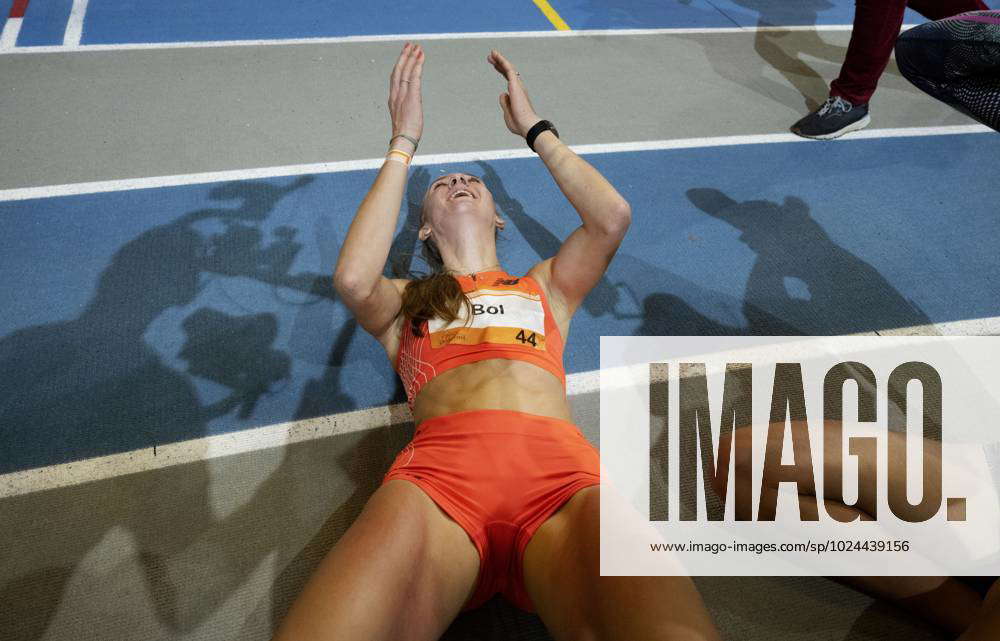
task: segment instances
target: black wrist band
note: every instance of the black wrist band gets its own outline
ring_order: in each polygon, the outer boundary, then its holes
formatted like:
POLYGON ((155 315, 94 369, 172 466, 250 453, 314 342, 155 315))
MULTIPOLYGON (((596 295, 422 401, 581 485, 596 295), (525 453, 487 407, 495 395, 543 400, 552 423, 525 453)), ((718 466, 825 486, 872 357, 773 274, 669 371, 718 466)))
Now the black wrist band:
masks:
POLYGON ((532 151, 535 151, 534 146, 535 139, 544 131, 551 130, 558 139, 559 134, 554 125, 549 120, 541 120, 532 127, 528 132, 525 137, 527 144, 532 151))

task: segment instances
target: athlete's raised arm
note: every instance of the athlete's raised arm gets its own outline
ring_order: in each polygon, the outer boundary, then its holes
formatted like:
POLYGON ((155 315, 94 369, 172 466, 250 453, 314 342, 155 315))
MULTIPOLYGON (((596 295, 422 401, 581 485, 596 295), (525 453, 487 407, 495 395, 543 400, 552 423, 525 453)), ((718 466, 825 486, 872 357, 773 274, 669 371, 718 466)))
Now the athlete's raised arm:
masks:
POLYGON ((424 53, 420 46, 406 43, 390 75, 388 107, 392 126, 392 136, 388 155, 373 184, 359 207, 342 246, 334 274, 334 286, 341 299, 354 314, 362 327, 385 344, 384 338, 401 308, 401 291, 405 284, 404 280, 389 280, 382 275, 389 253, 407 180, 408 158, 414 153, 422 132, 421 77, 424 53))
MULTIPOLYGON (((565 240, 556 255, 539 263, 528 273, 544 282, 570 315, 601 278, 630 225, 631 211, 629 204, 596 169, 561 142, 555 134, 546 129, 534 139, 533 146, 549 170, 561 190, 582 218, 582 225, 565 240)), ((499 96, 506 126, 513 133, 525 139, 533 127, 542 120, 532 107, 520 75, 509 61, 494 49, 486 59, 508 82, 508 90, 499 96)))

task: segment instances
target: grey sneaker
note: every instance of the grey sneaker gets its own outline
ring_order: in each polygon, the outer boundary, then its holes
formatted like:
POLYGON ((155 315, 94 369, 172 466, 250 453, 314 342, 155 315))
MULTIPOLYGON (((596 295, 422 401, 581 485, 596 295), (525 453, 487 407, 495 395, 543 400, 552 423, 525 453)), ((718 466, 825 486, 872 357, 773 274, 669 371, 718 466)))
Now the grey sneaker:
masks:
POLYGON ((846 133, 864 128, 870 123, 868 104, 860 105, 854 105, 840 97, 830 96, 817 110, 801 119, 791 127, 791 132, 806 138, 825 140, 836 138, 846 133))

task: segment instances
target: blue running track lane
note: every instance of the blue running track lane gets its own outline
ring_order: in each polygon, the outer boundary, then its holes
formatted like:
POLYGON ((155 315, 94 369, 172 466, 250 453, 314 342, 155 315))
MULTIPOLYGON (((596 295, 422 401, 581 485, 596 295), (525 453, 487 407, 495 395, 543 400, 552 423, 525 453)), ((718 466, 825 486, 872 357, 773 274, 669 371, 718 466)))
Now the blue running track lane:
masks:
MULTIPOLYGON (((381 346, 357 327, 330 291, 330 275, 347 228, 375 173, 368 171, 141 190, 0 203, 5 228, 0 272, 5 304, 0 309, 0 473, 404 400, 381 346)), ((815 143, 790 143, 594 155, 587 158, 633 203, 633 226, 605 278, 574 317, 565 357, 569 373, 598 369, 600 335, 840 334, 1000 315, 1000 226, 994 201, 981 196, 994 191, 1000 138, 993 134, 815 143)), ((418 203, 430 179, 448 170, 481 174, 509 222, 498 248, 505 268, 519 275, 553 252, 580 221, 536 158, 412 168, 407 200, 418 203)), ((399 258, 416 251, 417 206, 407 205, 402 212, 394 253, 399 258)))
POLYGON ((17 42, 17 46, 35 46, 62 45, 66 28, 72 5, 72 0, 30 0, 26 10, 17 42))
POLYGON ((530 0, 513 3, 500 0, 489 2, 468 2, 464 0, 436 0, 432 2, 399 2, 395 0, 368 0, 361 2, 318 0, 279 3, 261 0, 172 0, 168 2, 146 2, 137 7, 135 3, 116 0, 90 0, 84 43, 203 41, 209 40, 274 39, 408 33, 445 33, 463 31, 511 31, 552 29, 552 25, 530 0))
MULTIPOLYGON (((626 2, 611 0, 552 0, 552 5, 572 29, 708 28, 768 25, 776 26, 826 24, 852 24, 854 12, 854 2, 841 0, 633 0, 626 2)), ((918 22, 926 21, 909 10, 906 17, 918 22)))
MULTIPOLYGON (((391 0, 356 2, 313 0, 279 3, 256 0, 173 0, 166 2, 119 0, 89 0, 83 28, 82 44, 156 43, 198 41, 285 39, 361 35, 503 31, 543 31, 555 28, 530 0, 479 2, 456 0, 437 0, 433 2, 402 3, 391 0)), ((697 28, 773 25, 851 24, 855 5, 851 0, 641 0, 626 2, 609 0, 552 0, 551 5, 572 29, 697 28)), ((73 0, 31 0, 18 41, 17 46, 60 45, 73 0)), ((907 23, 925 22, 918 14, 908 10, 907 23)))
POLYGON ((0 0, 0 32, 8 19, 13 4, 13 0, 0 0))

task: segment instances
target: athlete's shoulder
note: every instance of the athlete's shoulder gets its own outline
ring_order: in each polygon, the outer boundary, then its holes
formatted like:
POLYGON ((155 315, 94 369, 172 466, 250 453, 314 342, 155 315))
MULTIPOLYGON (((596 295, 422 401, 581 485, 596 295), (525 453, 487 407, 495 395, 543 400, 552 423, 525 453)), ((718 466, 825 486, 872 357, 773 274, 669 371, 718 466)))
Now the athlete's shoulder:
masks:
POLYGON ((553 258, 548 258, 537 263, 527 272, 526 276, 535 282, 555 315, 558 322, 564 333, 568 330, 569 320, 572 316, 574 308, 570 307, 564 298, 552 284, 552 270, 553 258))
POLYGON ((537 284, 542 290, 544 294, 548 297, 549 293, 551 279, 552 257, 541 261, 533 266, 524 276, 537 284))
POLYGON ((551 275, 551 270, 553 261, 552 257, 542 260, 537 263, 528 270, 525 275, 536 280, 547 280, 551 275))
POLYGON ((396 288, 399 293, 402 294, 406 287, 411 281, 413 279, 399 278, 391 278, 390 281, 396 288))

